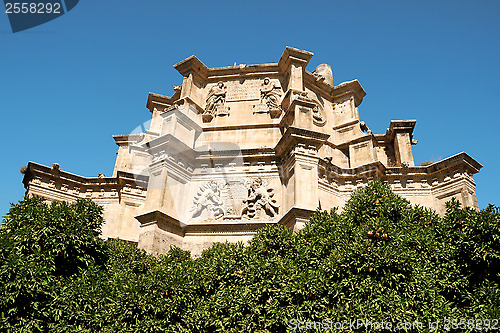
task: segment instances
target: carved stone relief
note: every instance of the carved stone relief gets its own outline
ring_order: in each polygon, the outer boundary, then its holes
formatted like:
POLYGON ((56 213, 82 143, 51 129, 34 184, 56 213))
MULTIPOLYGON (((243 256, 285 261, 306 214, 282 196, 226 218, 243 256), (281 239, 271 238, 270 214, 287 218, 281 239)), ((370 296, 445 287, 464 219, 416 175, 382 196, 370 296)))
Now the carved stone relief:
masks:
MULTIPOLYGON (((316 126, 322 126, 326 124, 326 117, 324 114, 323 109, 320 103, 315 98, 311 97, 307 91, 293 91, 293 94, 295 98, 301 100, 309 102, 315 104, 312 110, 313 122, 316 126)), ((307 107, 303 107, 304 111, 307 112, 312 109, 307 107)))
POLYGON ((225 212, 223 208, 223 202, 221 199, 220 186, 217 182, 213 180, 209 182, 200 186, 193 200, 192 206, 190 210, 190 214, 192 219, 198 218, 204 220, 218 219, 223 216, 225 212))
POLYGON ((228 109, 225 105, 226 99, 226 87, 222 81, 220 81, 210 89, 207 96, 205 110, 202 115, 203 121, 208 122, 212 120, 216 116, 224 116, 229 115, 228 109))
POLYGON ((268 78, 265 78, 262 83, 260 89, 260 104, 254 105, 254 114, 265 113, 269 113, 273 119, 274 118, 279 117, 282 111, 281 106, 281 87, 277 83, 272 81, 268 78))
POLYGON ((226 184, 222 192, 222 197, 226 210, 226 214, 223 219, 241 219, 241 214, 244 205, 243 201, 247 198, 247 188, 246 184, 244 180, 229 180, 226 184))
POLYGON ((255 218, 259 218, 263 217, 263 213, 270 217, 275 217, 278 213, 279 205, 274 197, 274 188, 267 186, 260 177, 259 178, 255 178, 248 188, 248 194, 247 198, 243 201, 245 205, 242 212, 242 216, 249 219, 255 218))
POLYGON ((190 210, 190 218, 194 221, 204 221, 220 219, 221 217, 225 220, 260 219, 264 218, 267 219, 277 216, 279 209, 279 205, 275 197, 274 189, 270 187, 259 177, 251 180, 248 184, 245 180, 229 180, 223 186, 214 180, 200 186, 197 193, 194 198, 192 206, 190 210))
POLYGON ((326 121, 326 117, 324 116, 323 112, 318 103, 316 103, 316 104, 313 108, 313 123, 317 126, 321 126, 325 125, 326 121))

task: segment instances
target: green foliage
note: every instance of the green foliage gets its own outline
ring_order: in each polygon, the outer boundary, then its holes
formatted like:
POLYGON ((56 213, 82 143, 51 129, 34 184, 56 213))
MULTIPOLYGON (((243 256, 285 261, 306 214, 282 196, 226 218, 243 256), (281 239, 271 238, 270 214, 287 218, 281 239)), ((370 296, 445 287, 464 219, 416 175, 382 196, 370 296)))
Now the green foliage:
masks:
POLYGON ((96 237, 101 223, 100 208, 89 201, 80 201, 74 204, 54 203, 49 207, 39 199, 27 199, 12 208, 0 229, 0 276, 2 280, 0 302, 0 325, 4 331, 105 332, 275 332, 292 331, 291 320, 308 321, 366 319, 372 321, 422 321, 426 329, 429 320, 448 318, 500 318, 500 210, 492 206, 479 212, 469 208, 461 208, 455 199, 448 203, 446 215, 442 218, 429 209, 412 206, 378 181, 355 193, 339 215, 336 209, 315 212, 304 229, 295 234, 279 224, 261 229, 248 244, 217 243, 193 260, 188 252, 174 247, 165 255, 155 257, 120 241, 103 242, 96 237))
POLYGON ((61 314, 51 310, 50 304, 58 299, 58 294, 68 281, 95 265, 102 265, 107 259, 103 241, 98 238, 102 221, 102 208, 89 201, 78 201, 73 204, 54 202, 49 206, 45 204, 41 198, 27 198, 11 208, 0 229, 0 305, 0 327, 13 327, 27 331, 46 330, 51 321, 59 318, 61 314))

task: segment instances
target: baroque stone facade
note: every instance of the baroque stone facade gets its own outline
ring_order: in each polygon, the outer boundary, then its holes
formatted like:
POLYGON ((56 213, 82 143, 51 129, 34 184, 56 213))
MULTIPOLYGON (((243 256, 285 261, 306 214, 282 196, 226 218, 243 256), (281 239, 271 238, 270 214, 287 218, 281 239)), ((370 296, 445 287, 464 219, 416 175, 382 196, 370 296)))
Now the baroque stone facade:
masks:
POLYGON ((190 250, 196 255, 216 241, 248 241, 257 229, 270 224, 282 224, 293 230, 300 230, 317 208, 328 209, 334 206, 342 207, 354 191, 375 179, 388 183, 397 194, 407 198, 413 203, 433 208, 443 214, 446 201, 454 197, 466 206, 478 208, 472 176, 483 166, 464 152, 426 166, 415 166, 412 154, 414 120, 392 120, 385 134, 375 134, 360 120, 358 109, 366 93, 357 80, 334 85, 332 68, 324 63, 311 73, 305 69, 313 54, 287 46, 278 63, 209 68, 193 55, 174 66, 183 77, 182 85, 174 87, 175 93, 170 97, 152 93, 148 95, 147 107, 152 115, 149 129, 142 133, 113 136, 119 148, 112 177, 99 176, 94 178, 82 177, 61 170, 57 164, 50 167, 29 162, 23 181, 29 195, 41 195, 49 200, 74 200, 78 198, 90 198, 104 207, 103 237, 127 240, 152 253, 165 253, 172 244, 190 250))

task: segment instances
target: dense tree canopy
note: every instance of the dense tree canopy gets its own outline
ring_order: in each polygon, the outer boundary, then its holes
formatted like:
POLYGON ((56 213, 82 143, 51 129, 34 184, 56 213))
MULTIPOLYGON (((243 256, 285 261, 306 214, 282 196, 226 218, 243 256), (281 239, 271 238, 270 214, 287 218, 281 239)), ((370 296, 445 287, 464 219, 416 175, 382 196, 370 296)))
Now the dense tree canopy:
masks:
POLYGON ((334 324, 362 319, 360 329, 378 328, 367 323, 392 322, 423 323, 423 327, 407 326, 400 329, 410 331, 427 331, 429 321, 452 319, 447 323, 463 331, 474 331, 481 326, 500 327, 500 210, 492 206, 479 212, 469 208, 460 208, 457 201, 448 202, 446 216, 440 217, 431 210, 413 206, 378 181, 355 193, 340 214, 335 210, 316 212, 303 230, 295 234, 279 225, 261 229, 247 245, 226 243, 217 243, 194 260, 188 252, 174 247, 165 255, 155 257, 120 241, 104 241, 98 238, 102 221, 102 208, 89 201, 80 200, 72 204, 55 202, 48 206, 41 198, 27 198, 12 207, 0 230, 0 331, 99 332, 282 332, 302 328, 335 328, 334 324))

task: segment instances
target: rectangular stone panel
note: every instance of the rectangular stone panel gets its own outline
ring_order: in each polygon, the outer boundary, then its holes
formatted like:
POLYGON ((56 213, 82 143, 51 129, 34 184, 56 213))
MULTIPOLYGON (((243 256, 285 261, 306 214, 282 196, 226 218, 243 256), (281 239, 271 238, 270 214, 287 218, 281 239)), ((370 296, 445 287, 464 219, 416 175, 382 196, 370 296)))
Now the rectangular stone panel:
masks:
POLYGON ((227 81, 227 88, 226 101, 254 100, 260 99, 260 90, 261 80, 240 80, 236 81, 227 81))

